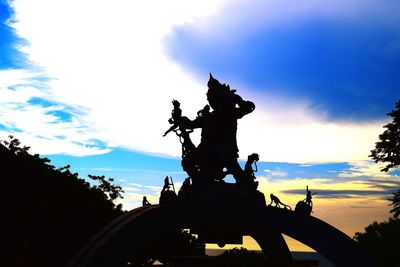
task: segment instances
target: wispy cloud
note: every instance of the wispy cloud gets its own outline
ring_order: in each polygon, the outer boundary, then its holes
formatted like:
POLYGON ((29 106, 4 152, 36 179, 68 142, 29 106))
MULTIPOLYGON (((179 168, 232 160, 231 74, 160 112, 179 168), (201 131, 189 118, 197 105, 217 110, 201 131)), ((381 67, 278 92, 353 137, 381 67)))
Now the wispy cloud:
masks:
POLYGON ((32 151, 37 153, 52 154, 57 153, 61 154, 66 153, 79 156, 103 153, 110 151, 110 149, 98 147, 98 141, 99 137, 98 132, 83 124, 79 117, 80 114, 74 113, 75 107, 68 110, 68 106, 56 102, 49 105, 39 105, 35 103, 29 103, 33 99, 39 99, 47 94, 36 87, 24 85, 19 85, 14 79, 24 82, 27 78, 31 77, 29 73, 13 70, 15 71, 0 71, 0 76, 8 77, 0 84, 0 123, 2 127, 0 131, 0 138, 4 140, 8 134, 14 134, 25 144, 32 145, 32 151), (68 114, 68 120, 64 117, 68 114), (17 85, 12 86, 13 82, 17 85))
MULTIPOLYGON (((332 190, 313 188, 313 192, 314 191, 318 193, 318 198, 350 198, 364 196, 378 196, 383 198, 384 199, 388 198, 388 197, 393 191, 399 187, 399 185, 396 186, 398 187, 393 187, 389 189, 383 190, 332 190)), ((293 189, 291 190, 285 190, 281 191, 282 193, 289 194, 304 195, 304 189, 293 189)))
POLYGON ((380 171, 384 166, 384 164, 380 163, 376 163, 370 160, 363 160, 361 161, 354 161, 350 163, 351 167, 349 169, 341 171, 338 176, 340 177, 347 178, 367 177, 382 178, 387 179, 391 177, 394 177, 389 173, 380 171))
POLYGON ((267 173, 267 177, 271 177, 275 178, 278 177, 280 178, 289 176, 288 175, 288 173, 279 169, 271 170, 267 169, 263 171, 267 173))
POLYGON ((162 189, 162 187, 158 186, 144 185, 132 183, 130 183, 129 186, 123 186, 123 190, 125 191, 124 195, 124 199, 119 200, 119 203, 123 204, 124 209, 131 209, 139 207, 142 205, 142 200, 144 195, 148 199, 151 204, 158 204, 159 200, 160 193, 162 189))
POLYGON ((311 192, 318 192, 313 197, 313 216, 323 220, 336 227, 347 234, 351 237, 372 222, 385 220, 390 216, 389 212, 390 208, 388 199, 392 192, 397 190, 400 186, 399 181, 391 179, 383 181, 372 177, 354 178, 317 178, 275 179, 259 177, 259 190, 263 192, 266 197, 267 203, 269 203, 269 194, 272 193, 278 196, 282 202, 289 205, 294 209, 297 202, 305 199, 307 184, 311 192))
POLYGON ((300 196, 305 196, 306 190, 306 186, 308 186, 312 192, 317 192, 316 198, 358 198, 362 197, 382 199, 387 199, 394 192, 400 188, 400 181, 390 178, 377 178, 373 176, 364 176, 360 177, 357 176, 352 178, 347 177, 345 178, 336 176, 321 178, 291 178, 264 176, 257 177, 260 184, 259 188, 267 195, 270 193, 285 195, 293 201, 300 196))
MULTIPOLYGON (((179 145, 175 138, 162 138, 162 134, 169 125, 166 121, 171 108, 170 100, 180 97, 190 99, 192 103, 198 100, 197 104, 185 109, 195 115, 197 107, 204 106, 200 99, 205 99, 204 90, 173 62, 169 62, 163 55, 161 42, 163 37, 173 25, 186 22, 196 16, 206 16, 214 12, 216 5, 204 5, 199 1, 188 5, 179 1, 180 9, 171 8, 174 3, 169 3, 165 7, 169 12, 159 8, 157 13, 151 4, 122 1, 113 6, 95 1, 82 3, 73 1, 66 3, 47 1, 39 1, 33 6, 30 1, 12 1, 15 15, 10 26, 16 29, 19 35, 29 41, 29 45, 22 46, 21 50, 28 55, 29 59, 46 70, 46 74, 50 79, 46 82, 47 94, 41 93, 41 97, 50 98, 60 103, 66 103, 70 106, 84 108, 85 112, 76 120, 76 124, 68 124, 71 130, 101 134, 101 140, 110 146, 117 145, 141 151, 179 155, 179 145), (153 112, 152 107, 157 107, 160 113, 153 112), (46 8, 47 12, 41 12, 42 8, 46 8), (86 19, 89 13, 92 19, 86 19), (72 21, 70 14, 75 14, 72 21), (93 5, 97 7, 93 13, 93 5)), ((20 117, 12 116, 15 121, 29 121, 29 117, 25 115, 20 117)), ((34 129, 21 129, 31 135, 41 135, 34 129)), ((18 76, 7 85, 12 87, 21 82, 18 76)), ((58 126, 46 124, 46 129, 51 131, 58 126)), ((34 141, 31 147, 42 149, 34 141)), ((42 153, 60 153, 60 151, 42 151, 42 153)), ((66 153, 74 153, 70 151, 61 151, 66 153)), ((35 138, 29 138, 30 143, 35 138)))

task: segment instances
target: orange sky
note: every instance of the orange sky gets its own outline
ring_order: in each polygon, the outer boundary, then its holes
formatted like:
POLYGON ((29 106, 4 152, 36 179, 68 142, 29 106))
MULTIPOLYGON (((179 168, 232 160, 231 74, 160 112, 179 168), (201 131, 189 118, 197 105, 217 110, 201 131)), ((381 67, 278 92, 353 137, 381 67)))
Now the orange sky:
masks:
MULTIPOLYGON (((383 199, 379 196, 368 195, 364 196, 351 196, 347 198, 319 198, 318 193, 313 197, 314 209, 312 215, 326 222, 340 230, 352 238, 356 232, 362 232, 366 226, 375 221, 383 221, 388 219, 390 215, 389 210, 390 210, 389 201, 383 199)), ((302 179, 286 181, 272 182, 261 178, 259 189, 266 195, 267 204, 269 204, 269 194, 272 193, 279 196, 280 200, 294 208, 295 204, 300 200, 304 199, 304 195, 285 194, 280 191, 285 190, 302 187, 304 185, 308 184, 311 190, 317 187, 322 189, 325 188, 341 190, 349 189, 356 190, 371 190, 370 185, 363 184, 362 182, 356 183, 354 181, 347 183, 336 183, 320 179, 302 179)), ((301 243, 289 237, 284 236, 291 251, 313 251, 312 249, 301 243)), ((253 250, 260 249, 257 243, 250 237, 245 236, 243 247, 253 250)), ((228 245, 223 248, 226 249, 237 247, 237 245, 228 245)), ((207 248, 218 248, 218 246, 210 243, 207 248)))

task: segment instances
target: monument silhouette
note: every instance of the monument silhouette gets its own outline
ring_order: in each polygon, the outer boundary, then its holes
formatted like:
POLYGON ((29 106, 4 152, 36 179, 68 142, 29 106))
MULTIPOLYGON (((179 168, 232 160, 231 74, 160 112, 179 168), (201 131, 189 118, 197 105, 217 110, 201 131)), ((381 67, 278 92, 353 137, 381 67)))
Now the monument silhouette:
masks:
POLYGON ((287 205, 282 203, 277 196, 270 194, 271 202, 267 207, 263 193, 257 190, 258 185, 254 174, 257 170, 258 153, 249 155, 243 170, 238 162, 237 121, 255 110, 255 104, 243 98, 228 85, 221 83, 210 74, 207 86, 207 105, 197 112, 197 117, 193 119, 183 116, 179 101, 173 100, 172 116, 168 121, 171 125, 164 135, 174 132, 178 137, 182 146, 182 168, 188 175, 177 194, 171 177, 164 178, 164 186, 160 196, 160 205, 150 205, 144 203, 142 207, 133 210, 121 216, 107 226, 89 241, 87 245, 70 261, 69 267, 83 267, 124 266, 128 261, 134 266, 139 266, 146 254, 146 248, 150 247, 163 236, 179 229, 187 229, 198 235, 199 240, 224 246, 226 244, 242 244, 243 235, 252 236, 260 246, 267 259, 270 266, 296 266, 282 234, 287 235, 301 242, 317 251, 338 267, 356 266, 373 267, 374 263, 360 250, 356 242, 332 226, 312 216, 312 195, 307 186, 305 199, 298 202, 294 211, 287 205), (201 142, 196 146, 189 136, 195 129, 201 129, 201 142), (223 180, 228 175, 232 175, 236 183, 228 183, 223 180))

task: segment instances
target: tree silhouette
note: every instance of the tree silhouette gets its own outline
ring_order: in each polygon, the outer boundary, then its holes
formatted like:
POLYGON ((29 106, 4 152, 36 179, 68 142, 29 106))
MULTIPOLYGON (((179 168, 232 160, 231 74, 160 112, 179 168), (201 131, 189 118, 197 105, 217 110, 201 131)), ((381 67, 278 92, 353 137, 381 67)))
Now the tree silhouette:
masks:
POLYGON ((399 190, 395 193, 393 193, 393 197, 387 200, 393 201, 392 202, 393 209, 390 210, 391 213, 394 213, 394 218, 398 218, 400 214, 400 190, 399 190))
POLYGON ((400 164, 400 99, 395 105, 395 109, 387 114, 387 115, 392 117, 392 121, 384 126, 383 127, 387 129, 381 134, 379 136, 380 141, 376 142, 375 147, 371 152, 370 156, 374 159, 376 163, 381 162, 387 163, 387 165, 381 170, 386 172, 392 169, 398 168, 400 164))
POLYGON ((252 266, 256 267, 260 266, 271 266, 267 261, 264 255, 260 253, 254 251, 250 251, 244 248, 234 248, 226 251, 222 254, 217 257, 218 263, 219 266, 228 267, 243 267, 252 266))
MULTIPOLYGON (((371 150, 370 156, 374 159, 376 163, 381 162, 388 163, 381 171, 387 172, 391 169, 397 169, 400 165, 400 99, 395 105, 395 109, 388 113, 388 116, 392 117, 392 121, 383 127, 387 129, 383 133, 379 135, 380 141, 376 142, 375 149, 371 150)), ((394 197, 387 200, 392 201, 393 209, 389 212, 394 213, 394 217, 397 218, 400 214, 400 191, 393 193, 394 197)))
MULTIPOLYGON (((90 238, 109 222, 123 213, 121 204, 117 205, 113 202, 122 196, 122 187, 115 184, 114 179, 101 176, 88 175, 94 181, 94 185, 79 177, 78 173, 72 173, 69 165, 57 168, 50 164, 50 160, 42 157, 38 154, 30 155, 28 146, 21 146, 20 141, 13 136, 9 136, 8 140, 0 141, 0 204, 2 202, 0 232, 0 266, 15 267, 32 267, 41 266, 45 267, 64 266, 90 238)), ((144 263, 151 263, 154 258, 164 260, 169 256, 174 255, 189 256, 205 254, 205 245, 187 231, 178 229, 165 236, 150 249, 150 255, 144 263)))
POLYGON ((398 219, 389 218, 389 220, 384 222, 379 223, 375 222, 371 224, 365 228, 365 232, 357 232, 354 237, 353 237, 368 254, 375 258, 379 266, 386 267, 399 266, 399 261, 398 256, 400 253, 400 247, 398 243, 400 236, 400 220, 398 219))
POLYGON ((122 188, 113 184, 113 179, 93 176, 98 185, 92 185, 79 177, 77 173, 72 173, 69 165, 58 168, 51 165, 49 159, 41 158, 38 154, 30 155, 28 146, 22 146, 19 140, 10 135, 8 140, 0 142, 0 176, 1 182, 0 193, 1 213, 0 242, 0 266, 20 267, 29 266, 63 266, 86 242, 92 236, 113 219, 122 214, 122 206, 113 203, 120 195, 122 188))
POLYGON ((105 176, 100 176, 88 175, 88 177, 95 181, 99 181, 99 185, 97 186, 96 187, 103 191, 109 198, 113 201, 119 198, 123 198, 121 194, 122 193, 123 193, 122 187, 114 184, 114 178, 110 178, 106 179, 105 176))
POLYGON ((205 256, 205 243, 200 241, 195 235, 191 234, 189 230, 183 229, 177 229, 161 237, 148 248, 140 261, 135 263, 135 266, 153 266, 149 264, 153 264, 156 260, 159 261, 167 266, 173 265, 174 257, 177 256, 181 257, 184 256, 205 256))
MULTIPOLYGON (((374 222, 365 228, 365 232, 355 234, 354 238, 370 255, 374 256, 381 266, 399 266, 398 256, 400 252, 400 248, 398 245, 398 241, 400 238, 400 220, 396 218, 400 215, 400 189, 395 193, 393 193, 393 197, 388 199, 392 202, 393 209, 390 210, 394 218, 389 218, 389 220, 381 223, 374 222)), ((375 149, 371 150, 371 154, 369 156, 377 163, 379 162, 386 163, 386 166, 380 170, 386 172, 390 170, 398 169, 400 165, 400 99, 395 105, 395 109, 388 113, 387 115, 392 117, 392 121, 383 127, 387 129, 383 133, 379 135, 379 140, 375 145, 375 149)))

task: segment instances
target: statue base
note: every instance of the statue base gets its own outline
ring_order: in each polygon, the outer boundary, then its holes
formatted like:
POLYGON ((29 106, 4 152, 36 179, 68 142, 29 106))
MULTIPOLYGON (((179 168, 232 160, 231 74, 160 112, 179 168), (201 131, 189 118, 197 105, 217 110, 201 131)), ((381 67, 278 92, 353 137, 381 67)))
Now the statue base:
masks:
POLYGON ((265 207, 266 205, 264 194, 257 190, 251 187, 238 186, 237 184, 223 183, 217 183, 209 186, 193 185, 185 190, 180 190, 178 194, 178 201, 185 205, 196 206, 219 207, 227 208, 250 207, 254 208, 257 207, 265 207))

